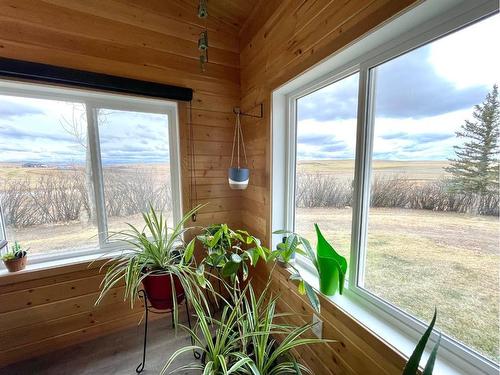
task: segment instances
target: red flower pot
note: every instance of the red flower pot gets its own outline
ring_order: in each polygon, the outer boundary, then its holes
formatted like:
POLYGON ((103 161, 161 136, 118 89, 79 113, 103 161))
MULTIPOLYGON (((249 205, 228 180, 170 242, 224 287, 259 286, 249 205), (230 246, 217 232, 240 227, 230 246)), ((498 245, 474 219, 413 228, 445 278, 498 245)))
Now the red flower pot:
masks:
POLYGON ((180 303, 184 300, 185 296, 184 290, 178 277, 175 275, 160 273, 158 274, 151 274, 145 277, 142 282, 144 286, 148 299, 152 307, 161 310, 169 310, 173 309, 173 304, 172 287, 171 282, 174 281, 174 288, 175 290, 177 303, 180 303))

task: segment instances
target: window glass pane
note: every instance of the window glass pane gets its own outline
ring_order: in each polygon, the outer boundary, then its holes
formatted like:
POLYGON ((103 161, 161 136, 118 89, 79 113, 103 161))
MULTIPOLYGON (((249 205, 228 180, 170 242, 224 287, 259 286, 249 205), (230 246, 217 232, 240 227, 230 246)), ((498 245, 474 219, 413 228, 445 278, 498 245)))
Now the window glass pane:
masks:
POLYGON ((372 69, 371 74, 375 76, 375 114, 372 175, 367 248, 364 275, 364 288, 418 318, 429 321, 436 305, 439 313, 437 328, 497 362, 499 354, 499 226, 498 135, 500 110, 495 85, 499 83, 499 52, 487 41, 498 32, 498 15, 401 56, 372 69))
POLYGON ((309 239, 315 248, 317 241, 313 223, 318 224, 326 238, 342 256, 349 258, 352 215, 352 194, 356 140, 357 107, 359 74, 356 73, 297 100, 297 143, 295 231, 309 239))
POLYGON ((0 99, 0 204, 3 209, 8 241, 12 243, 17 240, 24 247, 29 247, 31 255, 55 251, 63 251, 95 247, 97 243, 97 230, 91 214, 91 206, 94 195, 90 177, 89 150, 87 143, 87 125, 84 105, 79 103, 16 97, 2 95, 0 99))
POLYGON ((101 154, 108 226, 109 233, 127 229, 126 222, 142 228, 144 224, 141 213, 149 209, 149 203, 157 210, 162 210, 171 225, 173 221, 171 194, 168 125, 168 116, 164 114, 158 114, 100 109, 98 117, 101 154))

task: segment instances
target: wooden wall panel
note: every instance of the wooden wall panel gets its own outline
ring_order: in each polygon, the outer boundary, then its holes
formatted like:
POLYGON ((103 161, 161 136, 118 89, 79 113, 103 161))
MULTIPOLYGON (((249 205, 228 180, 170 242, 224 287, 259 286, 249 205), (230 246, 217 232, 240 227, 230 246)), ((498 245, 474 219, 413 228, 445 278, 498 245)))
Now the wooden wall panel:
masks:
MULTIPOLYGON (((271 190, 270 183, 270 138, 271 134, 270 119, 270 108, 272 91, 341 48, 354 41, 417 1, 413 0, 357 0, 350 1, 320 0, 312 1, 292 0, 259 2, 259 7, 253 11, 240 33, 241 52, 240 57, 241 79, 241 107, 246 112, 260 103, 264 103, 264 120, 244 119, 243 130, 248 143, 258 148, 249 147, 250 158, 257 154, 261 159, 264 150, 265 163, 252 172, 249 188, 243 193, 241 217, 244 226, 268 243, 270 239, 271 190)), ((400 374, 405 361, 400 354, 369 331, 358 322, 322 297, 323 336, 338 341, 332 344, 301 349, 299 355, 315 374, 400 374)), ((272 273, 272 290, 281 294, 280 311, 298 313, 286 319, 290 322, 301 324, 312 321, 312 311, 305 298, 296 292, 296 286, 287 279, 287 271, 280 269, 272 273)), ((265 266, 256 271, 255 280, 262 286, 271 273, 265 266)))
MULTIPOLYGON (((188 0, 144 0, 0 0, 0 56, 138 79, 188 87, 195 91, 192 104, 179 103, 183 197, 184 209, 188 210, 191 204, 208 203, 207 207, 197 218, 196 226, 226 221, 232 225, 240 225, 240 193, 229 189, 226 176, 229 165, 234 121, 232 108, 240 103, 240 85, 238 28, 226 19, 229 15, 214 16, 207 20, 210 45, 210 60, 206 72, 200 73, 197 44, 199 34, 204 28, 205 22, 197 17, 196 1, 188 0), (191 195, 191 167, 188 140, 191 136, 194 142, 195 164, 193 173, 197 184, 197 202, 191 195), (192 132, 188 132, 188 120, 192 115, 192 132)), ((102 276, 95 268, 87 269, 87 263, 31 273, 21 273, 0 278, 0 366, 85 340, 139 323, 142 312, 140 306, 134 310, 121 301, 122 287, 116 287, 98 308, 94 306, 102 276)), ((263 160, 256 156, 251 162, 258 163, 263 160)))

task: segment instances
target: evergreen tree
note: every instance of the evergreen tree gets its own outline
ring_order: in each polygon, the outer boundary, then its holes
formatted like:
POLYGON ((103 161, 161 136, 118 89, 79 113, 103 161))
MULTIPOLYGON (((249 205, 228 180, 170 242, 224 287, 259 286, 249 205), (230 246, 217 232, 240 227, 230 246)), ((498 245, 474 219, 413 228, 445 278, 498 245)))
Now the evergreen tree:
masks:
POLYGON ((471 210, 475 213, 481 213, 481 209, 483 198, 493 194, 498 194, 499 188, 499 135, 500 107, 498 97, 498 87, 495 83, 491 92, 487 94, 483 103, 474 107, 473 121, 466 120, 459 131, 455 133, 458 138, 464 138, 465 142, 460 146, 454 146, 456 157, 450 160, 450 166, 445 170, 452 174, 451 186, 454 191, 472 195, 471 210))

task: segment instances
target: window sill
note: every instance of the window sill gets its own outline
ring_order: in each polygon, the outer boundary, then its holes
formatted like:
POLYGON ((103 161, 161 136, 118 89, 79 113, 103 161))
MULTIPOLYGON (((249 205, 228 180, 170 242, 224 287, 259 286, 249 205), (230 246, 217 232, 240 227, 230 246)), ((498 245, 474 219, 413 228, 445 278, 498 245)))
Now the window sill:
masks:
MULTIPOLYGON (((364 300, 346 287, 343 295, 336 295, 332 297, 324 297, 331 301, 335 306, 360 323, 360 324, 380 338, 397 352, 407 358, 411 355, 420 337, 418 333, 411 334, 407 333, 408 327, 402 328, 402 323, 389 315, 370 303, 364 300)), ((480 370, 462 358, 458 357, 444 348, 440 346, 434 369, 434 374, 439 375, 454 375, 489 374, 480 370)), ((310 268, 311 266, 299 259, 294 266, 301 272, 302 277, 319 293, 319 285, 317 277, 310 268)), ((427 350, 424 354, 421 362, 424 366, 431 351, 427 350)), ((433 346, 428 344, 429 349, 433 346)))

